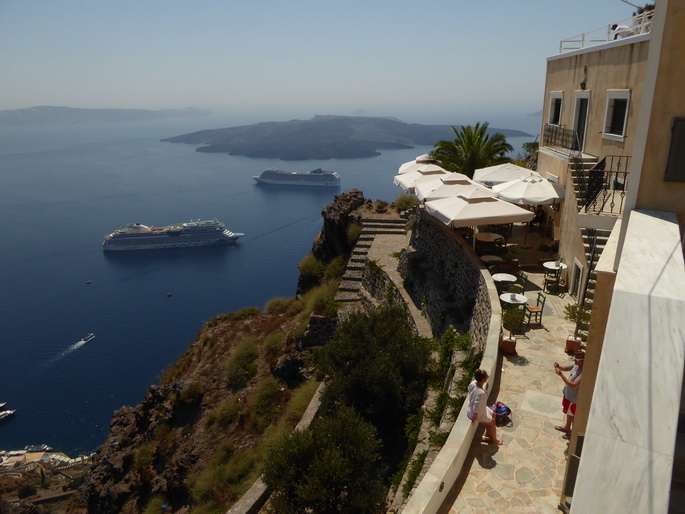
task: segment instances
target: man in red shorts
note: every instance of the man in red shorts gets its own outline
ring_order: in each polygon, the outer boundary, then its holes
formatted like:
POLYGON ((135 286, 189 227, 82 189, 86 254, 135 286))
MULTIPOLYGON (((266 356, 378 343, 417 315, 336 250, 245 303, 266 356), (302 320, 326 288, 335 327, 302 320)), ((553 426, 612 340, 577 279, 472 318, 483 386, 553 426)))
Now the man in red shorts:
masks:
POLYGON ((563 411, 566 416, 566 422, 564 426, 554 426, 555 429, 564 433, 563 438, 569 440, 575 414, 578 395, 580 385, 585 354, 581 349, 574 354, 574 366, 561 366, 555 361, 554 368, 557 375, 561 377, 565 384, 562 403, 563 411), (563 373, 565 371, 571 371, 570 376, 566 377, 563 373))

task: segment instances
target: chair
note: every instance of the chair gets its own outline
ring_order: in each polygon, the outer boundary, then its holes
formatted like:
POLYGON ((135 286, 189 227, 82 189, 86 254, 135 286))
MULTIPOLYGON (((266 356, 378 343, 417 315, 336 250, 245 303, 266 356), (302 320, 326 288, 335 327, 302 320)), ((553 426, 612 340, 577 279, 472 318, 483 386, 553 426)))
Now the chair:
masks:
POLYGON ((520 271, 518 276, 517 283, 521 285, 523 289, 523 291, 525 291, 528 281, 528 276, 525 272, 521 271, 520 271))
POLYGON ((522 286, 519 284, 515 283, 510 285, 509 286, 507 292, 509 293, 520 294, 524 294, 524 290, 522 286))
POLYGON ((530 326, 533 316, 535 324, 541 324, 543 311, 546 300, 546 296, 541 293, 538 293, 536 305, 525 305, 525 318, 526 316, 528 326, 530 326))
POLYGON ((505 251, 506 249, 506 241, 504 237, 503 237, 496 239, 494 242, 495 251, 495 255, 501 256, 505 251))
POLYGON ((561 270, 560 268, 559 270, 549 271, 545 274, 544 278, 543 291, 547 293, 551 291, 550 287, 554 286, 557 291, 560 284, 561 270))

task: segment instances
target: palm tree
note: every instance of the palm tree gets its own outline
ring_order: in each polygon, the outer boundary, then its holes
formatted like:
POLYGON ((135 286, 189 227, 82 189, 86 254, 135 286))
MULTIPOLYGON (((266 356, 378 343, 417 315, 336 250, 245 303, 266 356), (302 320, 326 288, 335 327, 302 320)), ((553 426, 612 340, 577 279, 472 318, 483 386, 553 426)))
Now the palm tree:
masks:
POLYGON ((504 154, 513 151, 513 147, 507 142, 505 136, 498 133, 491 136, 486 134, 489 123, 485 121, 482 125, 478 123, 473 127, 469 125, 463 126, 458 131, 455 127, 451 127, 456 136, 454 141, 441 140, 435 143, 432 155, 438 165, 449 171, 456 171, 471 177, 476 169, 504 163, 510 161, 504 154))

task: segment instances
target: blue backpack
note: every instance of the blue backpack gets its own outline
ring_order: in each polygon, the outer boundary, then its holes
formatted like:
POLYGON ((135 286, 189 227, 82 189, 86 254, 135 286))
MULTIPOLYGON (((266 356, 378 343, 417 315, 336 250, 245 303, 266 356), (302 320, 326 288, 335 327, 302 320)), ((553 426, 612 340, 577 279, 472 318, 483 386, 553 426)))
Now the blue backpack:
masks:
POLYGON ((511 416, 512 411, 507 405, 502 402, 497 402, 491 406, 493 413, 497 426, 505 426, 509 427, 513 426, 513 422, 511 416))

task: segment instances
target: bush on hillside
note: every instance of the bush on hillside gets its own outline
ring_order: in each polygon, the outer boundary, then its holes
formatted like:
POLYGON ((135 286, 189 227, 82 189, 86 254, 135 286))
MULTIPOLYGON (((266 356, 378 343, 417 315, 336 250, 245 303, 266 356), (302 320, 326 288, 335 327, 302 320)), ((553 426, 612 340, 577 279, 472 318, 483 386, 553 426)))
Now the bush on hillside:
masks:
POLYGON ((228 359, 226 365, 226 370, 228 383, 232 388, 237 389, 244 387, 250 379, 256 375, 257 371, 257 366, 255 362, 258 356, 257 346, 255 340, 250 338, 241 342, 228 359))
POLYGON ((352 408, 342 407, 331 417, 318 418, 309 429, 292 433, 269 453, 264 473, 264 480, 274 491, 271 501, 274 511, 285 514, 307 512, 342 512, 371 513, 384 512, 385 489, 378 474, 379 446, 374 427, 363 421, 352 408))
POLYGON ((314 279, 318 280, 323 276, 326 266, 325 264, 317 259, 311 254, 309 254, 303 258, 298 265, 298 268, 302 276, 306 279, 314 279))
POLYGON ((400 211, 404 211, 412 208, 417 205, 419 201, 417 197, 413 195, 404 194, 397 197, 395 201, 396 208, 400 211))

